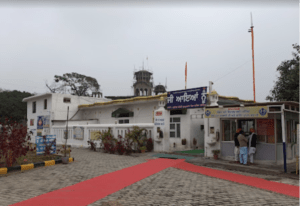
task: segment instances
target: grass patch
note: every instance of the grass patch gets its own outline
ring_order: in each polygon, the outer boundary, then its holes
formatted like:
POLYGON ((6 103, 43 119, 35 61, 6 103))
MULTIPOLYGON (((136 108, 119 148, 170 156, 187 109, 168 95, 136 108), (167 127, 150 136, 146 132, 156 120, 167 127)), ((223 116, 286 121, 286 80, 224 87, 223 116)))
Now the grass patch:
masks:
POLYGON ((200 154, 204 153, 204 149, 196 149, 198 150, 194 150, 182 151, 177 151, 175 152, 186 154, 200 154))

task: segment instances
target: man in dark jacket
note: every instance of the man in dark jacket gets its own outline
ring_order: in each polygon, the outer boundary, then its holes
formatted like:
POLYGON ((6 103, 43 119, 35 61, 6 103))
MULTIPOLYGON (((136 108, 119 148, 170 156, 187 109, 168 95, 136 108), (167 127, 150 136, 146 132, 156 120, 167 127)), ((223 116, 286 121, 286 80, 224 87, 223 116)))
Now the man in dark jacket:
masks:
POLYGON ((240 128, 238 129, 237 129, 235 134, 234 137, 235 146, 234 150, 235 158, 236 163, 239 163, 239 145, 240 147, 239 142, 237 138, 239 134, 239 133, 241 130, 241 128, 240 128))
POLYGON ((250 133, 251 133, 248 137, 249 143, 249 147, 248 152, 249 156, 250 164, 253 164, 253 155, 255 154, 256 150, 256 143, 257 137, 255 133, 255 130, 252 128, 250 128, 250 133))

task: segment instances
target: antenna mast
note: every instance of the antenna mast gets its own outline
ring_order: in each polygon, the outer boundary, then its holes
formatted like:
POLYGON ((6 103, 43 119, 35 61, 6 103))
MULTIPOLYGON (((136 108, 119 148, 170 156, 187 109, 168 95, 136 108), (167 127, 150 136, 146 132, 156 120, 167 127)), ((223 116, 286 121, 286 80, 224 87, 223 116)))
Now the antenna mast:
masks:
POLYGON ((254 102, 256 102, 255 93, 255 72, 254 57, 254 34, 253 27, 254 29, 252 18, 252 12, 250 13, 251 19, 251 26, 249 30, 247 31, 250 32, 251 32, 252 44, 252 56, 253 72, 253 92, 254 102))

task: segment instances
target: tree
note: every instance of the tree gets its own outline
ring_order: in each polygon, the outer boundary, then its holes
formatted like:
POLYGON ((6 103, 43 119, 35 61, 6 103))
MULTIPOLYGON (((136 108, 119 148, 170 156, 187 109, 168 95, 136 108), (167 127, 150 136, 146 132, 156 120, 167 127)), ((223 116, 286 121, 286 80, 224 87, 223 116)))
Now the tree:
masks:
POLYGON ((299 102, 299 56, 300 48, 298 44, 294 44, 292 45, 296 52, 292 52, 293 56, 293 59, 284 61, 277 67, 277 71, 278 71, 280 75, 273 88, 270 92, 270 95, 266 97, 266 100, 275 101, 294 101, 299 102))
POLYGON ((47 83, 46 85, 52 93, 62 93, 65 88, 68 88, 68 92, 73 95, 82 96, 90 96, 92 92, 98 92, 100 88, 100 86, 95 78, 89 77, 81 74, 75 73, 66 73, 61 76, 56 75, 54 76, 54 80, 57 84, 57 86, 49 86, 47 83))
POLYGON ((0 94, 0 122, 3 122, 5 118, 6 117, 10 118, 11 117, 13 121, 15 121, 19 122, 26 119, 27 113, 27 104, 26 102, 22 102, 23 99, 30 96, 33 96, 33 94, 26 92, 16 91, 18 90, 11 91, 3 90, 0 94))
POLYGON ((4 158, 6 161, 6 167, 11 167, 18 160, 16 159, 22 156, 25 156, 29 150, 33 151, 35 149, 31 149, 29 148, 30 142, 30 135, 32 135, 32 132, 27 133, 27 127, 21 124, 16 122, 11 119, 5 118, 4 122, 2 122, 2 130, 0 133, 0 159, 4 158))

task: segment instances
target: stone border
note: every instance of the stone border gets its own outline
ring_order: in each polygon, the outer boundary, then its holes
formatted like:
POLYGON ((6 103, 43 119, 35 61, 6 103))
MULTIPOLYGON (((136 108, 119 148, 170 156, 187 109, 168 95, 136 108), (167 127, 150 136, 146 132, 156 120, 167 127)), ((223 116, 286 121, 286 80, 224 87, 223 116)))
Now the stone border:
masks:
MULTIPOLYGON (((0 168, 0 175, 4 175, 8 173, 8 172, 15 171, 22 171, 34 169, 34 168, 44 166, 49 166, 57 164, 62 163, 62 159, 57 159, 59 160, 42 161, 44 162, 33 163, 24 165, 17 166, 6 168, 0 168)), ((76 160, 73 158, 69 158, 69 162, 72 162, 76 160)))

